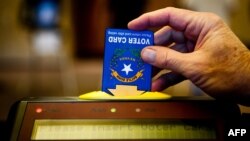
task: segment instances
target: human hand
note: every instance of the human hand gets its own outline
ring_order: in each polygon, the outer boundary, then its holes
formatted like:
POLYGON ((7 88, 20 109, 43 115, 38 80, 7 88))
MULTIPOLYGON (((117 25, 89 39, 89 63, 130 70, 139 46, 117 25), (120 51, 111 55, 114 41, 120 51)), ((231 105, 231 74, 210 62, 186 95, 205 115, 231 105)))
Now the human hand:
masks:
POLYGON ((163 75, 153 82, 152 87, 152 91, 160 91, 183 80, 188 79, 205 92, 210 95, 217 98, 221 98, 239 101, 250 100, 250 52, 241 42, 224 22, 216 14, 201 12, 197 12, 170 7, 144 14, 136 19, 128 23, 128 28, 134 30, 142 30, 154 27, 163 27, 155 33, 154 38, 155 46, 150 46, 143 49, 141 53, 142 59, 146 62, 152 64, 158 68, 171 70, 171 72, 163 75))

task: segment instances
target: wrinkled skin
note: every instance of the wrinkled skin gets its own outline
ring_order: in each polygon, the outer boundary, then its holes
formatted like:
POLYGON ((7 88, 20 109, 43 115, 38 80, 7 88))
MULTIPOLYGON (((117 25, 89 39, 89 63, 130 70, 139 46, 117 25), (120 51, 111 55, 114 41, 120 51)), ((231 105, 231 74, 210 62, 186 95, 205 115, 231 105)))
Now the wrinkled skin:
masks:
POLYGON ((170 86, 178 83, 186 79, 190 80, 205 92, 211 96, 219 99, 230 100, 243 104, 250 104, 250 52, 235 35, 227 25, 216 15, 211 13, 188 11, 190 10, 179 9, 171 7, 166 8, 144 14, 128 23, 128 28, 134 30, 142 30, 154 27, 162 28, 156 32, 154 36, 155 45, 144 48, 141 53, 142 59, 146 62, 160 69, 167 69, 172 71, 161 76, 152 83, 152 91, 160 91, 170 86))

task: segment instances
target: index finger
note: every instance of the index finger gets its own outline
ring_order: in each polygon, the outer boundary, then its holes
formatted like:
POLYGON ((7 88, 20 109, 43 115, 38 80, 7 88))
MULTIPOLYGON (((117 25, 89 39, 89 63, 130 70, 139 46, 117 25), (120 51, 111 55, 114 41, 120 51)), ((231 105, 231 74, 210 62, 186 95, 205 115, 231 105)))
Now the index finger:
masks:
POLYGON ((202 28, 203 24, 203 19, 198 19, 202 17, 200 17, 195 14, 198 12, 170 7, 160 9, 152 12, 146 13, 128 23, 128 28, 134 30, 142 30, 153 27, 159 27, 167 25, 178 31, 182 31, 187 34, 187 38, 188 38, 196 40, 202 28))
POLYGON ((167 7, 167 8, 160 9, 152 12, 146 13, 128 23, 128 28, 136 30, 141 30, 146 29, 152 27, 160 27, 166 25, 168 25, 177 30, 184 30, 188 24, 192 21, 193 15, 194 12, 192 11, 181 9, 171 7, 167 7))

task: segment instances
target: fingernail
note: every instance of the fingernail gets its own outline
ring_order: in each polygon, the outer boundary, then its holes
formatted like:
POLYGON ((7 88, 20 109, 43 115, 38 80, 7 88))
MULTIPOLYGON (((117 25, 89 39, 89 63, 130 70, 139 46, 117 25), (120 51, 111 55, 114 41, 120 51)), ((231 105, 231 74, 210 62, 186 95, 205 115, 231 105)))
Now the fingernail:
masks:
POLYGON ((153 63, 155 61, 156 57, 156 52, 154 50, 150 49, 144 49, 142 53, 142 56, 143 60, 149 63, 153 63))

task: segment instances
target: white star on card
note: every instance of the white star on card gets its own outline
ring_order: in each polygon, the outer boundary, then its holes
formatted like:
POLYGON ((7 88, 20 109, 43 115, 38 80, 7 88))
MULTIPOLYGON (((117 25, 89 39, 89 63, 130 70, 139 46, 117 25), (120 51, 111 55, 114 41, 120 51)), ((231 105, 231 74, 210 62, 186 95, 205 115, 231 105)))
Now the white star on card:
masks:
POLYGON ((124 67, 121 71, 125 71, 126 73, 127 76, 129 72, 134 70, 131 69, 131 64, 128 65, 124 64, 123 63, 124 67))

